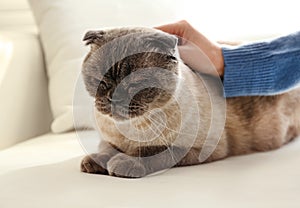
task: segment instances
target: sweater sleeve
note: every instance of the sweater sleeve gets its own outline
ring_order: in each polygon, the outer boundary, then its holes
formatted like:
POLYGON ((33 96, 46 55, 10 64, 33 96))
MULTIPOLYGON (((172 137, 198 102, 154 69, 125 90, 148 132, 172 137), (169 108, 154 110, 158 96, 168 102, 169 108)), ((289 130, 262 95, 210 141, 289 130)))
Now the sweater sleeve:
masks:
POLYGON ((232 48, 222 48, 225 65, 225 70, 223 84, 224 82, 224 97, 270 95, 279 94, 300 86, 300 30, 299 32, 285 36, 269 41, 259 42, 232 48))

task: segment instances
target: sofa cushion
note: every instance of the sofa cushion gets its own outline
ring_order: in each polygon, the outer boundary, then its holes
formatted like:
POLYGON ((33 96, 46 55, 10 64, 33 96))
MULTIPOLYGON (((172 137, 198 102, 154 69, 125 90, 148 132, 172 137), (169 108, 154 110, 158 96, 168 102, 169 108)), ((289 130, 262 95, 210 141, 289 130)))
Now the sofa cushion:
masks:
POLYGON ((9 31, 24 32, 28 32, 36 34, 37 32, 37 28, 35 24, 33 15, 30 8, 29 4, 27 0, 1 0, 0 3, 0 30, 2 31, 4 30, 9 31))
MULTIPOLYGON (((75 132, 62 134, 48 134, 25 142, 0 152, 0 192, 0 207, 15 208, 44 208, 95 207, 162 208, 166 207, 179 208, 185 207, 226 208, 264 208, 299 207, 300 184, 299 180, 300 170, 299 162, 300 154, 300 137, 278 150, 228 158, 220 161, 201 165, 169 169, 158 174, 140 179, 125 179, 107 176, 80 173, 80 162, 84 153, 75 132)), ((84 138, 93 143, 99 138, 92 132, 80 132, 84 138)))
POLYGON ((0 33, 0 95, 1 99, 0 106, 0 149, 3 148, 8 147, 16 143, 50 131, 50 124, 52 120, 49 103, 48 94, 47 82, 42 50, 37 34, 30 34, 11 32, 2 30, 0 33))
MULTIPOLYGON (((150 1, 146 0, 129 0, 125 2, 121 0, 106 1, 102 0, 29 0, 39 29, 46 58, 47 69, 49 80, 49 88, 51 108, 54 116, 54 120, 51 127, 54 132, 63 132, 74 128, 73 122, 72 103, 75 85, 78 79, 80 79, 79 75, 84 56, 87 54, 89 48, 84 46, 82 39, 85 33, 89 30, 96 30, 105 27, 127 26, 131 25, 142 26, 153 26, 169 22, 175 20, 177 6, 170 0, 154 0, 150 1)), ((86 119, 86 113, 82 112, 82 127, 90 127, 92 119, 86 119)), ((79 92, 86 100, 88 95, 84 92, 79 92)))

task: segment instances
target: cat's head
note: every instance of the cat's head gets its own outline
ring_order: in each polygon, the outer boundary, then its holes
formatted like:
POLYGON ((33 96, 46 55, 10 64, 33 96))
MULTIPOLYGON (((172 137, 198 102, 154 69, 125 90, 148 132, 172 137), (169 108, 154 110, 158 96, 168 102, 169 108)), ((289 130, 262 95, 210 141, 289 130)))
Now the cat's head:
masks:
POLYGON ((175 56, 175 50, 177 43, 177 38, 173 36, 154 29, 144 28, 119 28, 97 31, 90 31, 85 34, 84 39, 87 45, 91 45, 91 49, 84 61, 82 71, 86 88, 90 95, 94 97, 96 109, 103 114, 107 114, 118 120, 123 120, 143 115, 146 112, 154 108, 159 108, 165 105, 170 99, 176 88, 178 80, 178 62, 175 56))

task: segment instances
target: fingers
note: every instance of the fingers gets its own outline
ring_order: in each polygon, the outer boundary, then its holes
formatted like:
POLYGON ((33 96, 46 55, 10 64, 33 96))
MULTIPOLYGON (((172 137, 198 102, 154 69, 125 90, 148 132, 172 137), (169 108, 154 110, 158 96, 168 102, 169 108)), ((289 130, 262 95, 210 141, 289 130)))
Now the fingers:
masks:
POLYGON ((218 44, 224 45, 235 46, 241 45, 244 43, 240 41, 224 41, 220 40, 222 41, 217 41, 218 44))
POLYGON ((215 70, 211 70, 211 66, 216 69, 219 75, 223 75, 224 71, 224 62, 221 47, 211 41, 198 31, 190 25, 186 20, 181 21, 156 27, 155 28, 182 38, 180 39, 179 46, 185 46, 180 48, 181 56, 182 60, 184 60, 190 66, 196 70, 204 73, 211 74, 212 71, 215 72, 215 70), (200 48, 201 53, 196 53, 200 48), (210 60, 209 62, 205 62, 205 60, 210 60), (191 47, 191 45, 195 46, 197 47, 191 47))
POLYGON ((165 32, 176 35, 180 37, 185 37, 185 33, 187 28, 188 23, 184 20, 177 22, 156 27, 154 28, 157 29, 158 29, 165 32))

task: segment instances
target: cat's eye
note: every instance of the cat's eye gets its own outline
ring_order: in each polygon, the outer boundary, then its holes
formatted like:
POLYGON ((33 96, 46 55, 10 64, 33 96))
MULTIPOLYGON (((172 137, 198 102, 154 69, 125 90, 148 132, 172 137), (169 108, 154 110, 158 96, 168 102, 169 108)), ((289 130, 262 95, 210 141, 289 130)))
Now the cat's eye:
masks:
POLYGON ((101 81, 99 85, 99 89, 103 90, 104 91, 109 90, 112 86, 112 85, 103 81, 101 81))
POLYGON ((176 57, 172 56, 173 55, 168 55, 167 58, 172 60, 177 61, 176 57))
POLYGON ((130 64, 127 62, 123 62, 122 64, 122 68, 127 69, 131 68, 130 67, 130 64))
POLYGON ((123 62, 122 65, 122 69, 123 73, 127 75, 129 72, 130 74, 130 70, 131 66, 129 63, 125 62, 123 62))

